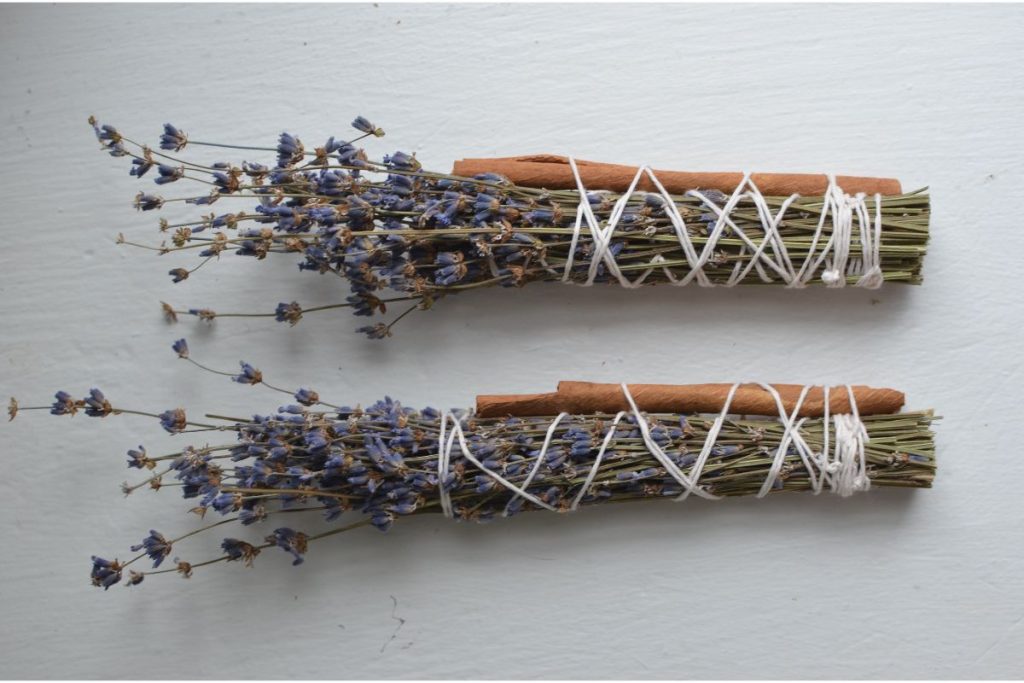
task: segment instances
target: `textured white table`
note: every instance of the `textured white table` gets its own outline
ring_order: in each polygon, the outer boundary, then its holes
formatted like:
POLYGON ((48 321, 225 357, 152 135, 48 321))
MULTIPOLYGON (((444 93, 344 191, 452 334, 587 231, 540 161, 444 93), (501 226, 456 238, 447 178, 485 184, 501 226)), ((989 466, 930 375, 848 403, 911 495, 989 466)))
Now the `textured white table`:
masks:
POLYGON ((284 385, 312 384, 342 402, 367 402, 388 393, 411 405, 467 406, 476 392, 546 390, 560 380, 863 382, 906 389, 910 408, 934 407, 944 418, 938 428, 940 473, 933 491, 876 492, 848 500, 787 496, 764 501, 655 503, 555 517, 538 513, 483 527, 428 520, 404 520, 387 536, 364 530, 312 551, 305 566, 293 569, 282 552, 265 552, 252 572, 234 566, 102 592, 88 586, 89 555, 121 552, 153 526, 173 533, 194 523, 175 491, 120 497, 124 450, 141 442, 156 451, 167 445, 154 424, 128 418, 62 420, 31 413, 0 427, 4 473, 0 481, 0 676, 661 677, 1007 677, 1024 673, 1024 460, 1021 456, 1021 302, 1024 10, 1020 7, 416 6, 0 7, 2 354, 0 392, 32 402, 97 385, 124 405, 257 412, 279 405, 278 397, 197 372, 174 360, 168 344, 184 334, 199 357, 223 368, 244 357, 284 385), (454 158, 548 151, 669 168, 822 171, 896 176, 910 186, 930 185, 935 206, 925 286, 866 291, 698 290, 593 291, 552 285, 465 295, 409 322, 386 344, 353 336, 358 321, 347 315, 310 316, 293 330, 272 321, 164 324, 156 301, 230 309, 273 307, 279 301, 328 302, 342 296, 335 281, 298 272, 286 257, 261 264, 231 258, 174 287, 164 272, 187 261, 114 247, 114 234, 154 239, 152 214, 134 214, 126 165, 99 153, 84 120, 91 113, 149 141, 168 119, 200 138, 270 143, 284 127, 311 142, 345 132, 354 115, 364 113, 389 131, 374 151, 415 150, 426 165, 444 169, 454 158))

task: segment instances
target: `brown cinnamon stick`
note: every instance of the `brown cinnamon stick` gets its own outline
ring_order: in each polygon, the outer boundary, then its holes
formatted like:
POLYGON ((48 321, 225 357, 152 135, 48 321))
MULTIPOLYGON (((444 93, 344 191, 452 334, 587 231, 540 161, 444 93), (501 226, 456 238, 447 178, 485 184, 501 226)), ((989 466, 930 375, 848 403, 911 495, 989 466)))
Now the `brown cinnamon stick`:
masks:
MULTIPOLYGON (((499 173, 517 185, 554 190, 577 188, 567 157, 545 154, 497 158, 470 158, 456 161, 453 166, 452 175, 468 177, 483 173, 499 173)), ((655 170, 655 174, 669 193, 680 194, 692 189, 714 189, 727 194, 733 192, 742 180, 743 174, 736 172, 709 172, 705 173, 655 170)), ((829 185, 825 174, 801 174, 755 173, 751 178, 764 196, 787 196, 793 194, 805 196, 821 196, 829 185)), ((576 159, 582 182, 588 189, 624 192, 628 189, 638 169, 634 166, 596 162, 576 159)), ((901 184, 897 179, 849 176, 836 176, 837 183, 848 194, 863 192, 867 194, 897 195, 902 194, 901 184)), ((657 191, 645 173, 636 189, 643 191, 657 191)))
MULTIPOLYGON (((520 395, 479 395, 476 400, 476 413, 482 417, 554 415, 564 411, 571 414, 613 413, 631 409, 619 385, 569 381, 561 381, 556 392, 520 395)), ((629 390, 641 411, 659 413, 720 413, 732 384, 667 385, 663 384, 629 384, 629 390)), ((904 393, 895 390, 857 385, 852 387, 860 415, 897 413, 904 405, 904 393)), ((756 415, 778 415, 778 409, 772 395, 757 385, 743 385, 736 392, 728 412, 735 414, 756 415)), ((814 387, 809 392, 797 414, 802 417, 821 417, 824 412, 824 393, 822 387, 814 387)), ((845 386, 830 388, 829 408, 830 414, 850 412, 850 403, 845 386)), ((788 413, 793 409, 804 385, 774 384, 788 413)))

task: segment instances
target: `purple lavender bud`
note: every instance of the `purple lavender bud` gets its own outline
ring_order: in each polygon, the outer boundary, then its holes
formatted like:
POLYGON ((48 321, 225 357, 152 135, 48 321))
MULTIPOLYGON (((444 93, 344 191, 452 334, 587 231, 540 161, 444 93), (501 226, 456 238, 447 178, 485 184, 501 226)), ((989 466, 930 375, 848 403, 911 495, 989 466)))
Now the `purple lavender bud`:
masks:
POLYGON ((517 496, 511 501, 510 501, 505 509, 507 515, 510 516, 521 512, 525 501, 522 497, 517 496))
POLYGON ((105 590, 120 581, 122 577, 122 565, 116 560, 112 561, 106 560, 97 556, 92 556, 93 567, 91 573, 92 582, 94 586, 101 586, 105 590))
POLYGON ((160 148, 165 150, 179 152, 187 145, 187 135, 182 131, 178 129, 170 123, 165 123, 163 127, 163 133, 160 137, 160 148))
POLYGON ((161 197, 140 192, 136 196, 134 202, 134 207, 138 210, 147 211, 160 208, 163 204, 163 200, 161 197))
POLYGON ((172 348, 180 358, 185 359, 189 358, 189 349, 185 337, 177 340, 172 344, 172 348))
POLYGON ((252 566, 254 557, 259 554, 260 549, 244 541, 232 538, 225 538, 220 546, 228 557, 228 561, 243 560, 247 566, 252 566))
POLYGON ((644 195, 644 202, 646 206, 655 209, 660 209, 664 207, 664 202, 663 198, 655 194, 649 193, 644 195))
POLYGON ((83 401, 86 415, 93 417, 103 417, 110 414, 113 410, 111 405, 100 390, 96 388, 92 388, 89 395, 83 401))
POLYGON ((201 197, 187 198, 185 201, 186 204, 203 205, 209 205, 215 202, 220 196, 220 194, 216 192, 212 192, 211 194, 201 197))
POLYGON ((133 552, 144 550, 145 554, 153 561, 153 567, 157 568, 172 550, 172 544, 161 534, 154 530, 150 530, 149 535, 139 544, 130 547, 133 552))
POLYGON ((178 180, 184 176, 184 167, 174 167, 162 164, 157 166, 158 176, 154 182, 159 185, 162 185, 174 182, 178 180))
POLYGON ((553 225, 555 216, 553 211, 545 209, 536 209, 523 215, 524 219, 532 225, 553 225))
POLYGON ((266 509, 261 505, 257 505, 251 508, 245 508, 239 512, 239 519, 240 523, 247 526, 264 520, 267 516, 266 509))
POLYGON ((555 505, 561 497, 561 489, 555 485, 547 489, 540 497, 541 500, 549 505, 555 505))
POLYGON ((372 316, 382 305, 377 297, 365 293, 363 294, 349 295, 346 300, 352 308, 354 316, 372 316))
POLYGON ((357 116, 353 122, 351 123, 352 127, 366 134, 371 134, 378 137, 382 137, 384 135, 384 131, 373 124, 363 116, 357 116))
POLYGON ((389 512, 379 509, 371 511, 371 524, 379 530, 385 532, 389 530, 394 521, 394 516, 389 512))
POLYGON ((302 564, 304 560, 303 556, 307 549, 308 538, 305 533, 295 531, 289 528, 283 527, 274 530, 273 535, 267 536, 265 540, 269 543, 273 543, 294 556, 293 566, 302 564))
POLYGON ((137 157, 132 160, 132 167, 130 171, 130 175, 139 178, 143 177, 154 165, 154 163, 146 159, 137 157))
POLYGON ((55 395, 55 401, 52 405, 50 411, 51 415, 73 415, 77 412, 79 405, 67 392, 59 391, 55 395))
POLYGON ((439 268, 435 271, 435 281, 438 285, 447 286, 454 284, 465 278, 468 273, 467 265, 459 263, 454 265, 446 266, 439 268))
POLYGON ((397 515, 406 515, 414 513, 418 507, 414 502, 404 502, 389 506, 388 510, 397 515))
POLYGON ((364 334, 370 339, 383 339, 390 336, 390 331, 387 325, 383 323, 377 323, 376 325, 360 327, 356 331, 357 333, 364 334))
POLYGON ((158 416, 162 426, 168 433, 175 433, 183 431, 187 425, 187 418, 184 409, 177 408, 165 411, 158 416))
POLYGON ((418 171, 422 167, 420 163, 414 156, 401 151, 397 151, 390 155, 385 155, 382 160, 385 165, 392 169, 412 171, 418 171))
POLYGON ((97 138, 101 144, 102 148, 112 156, 118 157, 127 155, 127 153, 122 144, 123 138, 113 126, 107 125, 99 125, 94 117, 90 117, 89 122, 93 128, 97 138))
POLYGON ((233 381, 244 384, 255 385, 262 382, 262 373, 257 369, 246 362, 240 361, 241 372, 237 375, 233 377, 233 381))
POLYGON ((302 160, 304 156, 304 146, 298 138, 291 135, 286 132, 282 132, 277 146, 277 155, 278 153, 277 166, 280 168, 286 168, 302 160))
POLYGON ((304 436, 304 442, 307 448, 313 451, 325 449, 330 444, 325 434, 322 430, 317 429, 307 432, 304 436))
MULTIPOLYGON (((505 185, 510 184, 509 180, 500 174, 487 172, 489 173, 474 174, 473 179, 479 181, 487 183, 505 185)), ((495 191, 492 187, 489 191, 495 191)))
POLYGON ((452 266, 463 262, 465 257, 461 252, 439 252, 434 262, 442 266, 452 266))
POLYGON ((275 312, 275 319, 279 322, 287 322, 292 326, 296 325, 302 317, 303 311, 301 305, 294 301, 290 303, 279 303, 275 312))
POLYGON ((240 505, 241 495, 233 493, 221 493, 211 500, 210 504, 215 510, 223 515, 238 509, 240 505))
POLYGON ((127 451, 128 459, 128 467, 131 468, 144 469, 142 468, 152 467, 152 462, 148 457, 145 449, 142 445, 138 445, 138 450, 131 449, 127 451))

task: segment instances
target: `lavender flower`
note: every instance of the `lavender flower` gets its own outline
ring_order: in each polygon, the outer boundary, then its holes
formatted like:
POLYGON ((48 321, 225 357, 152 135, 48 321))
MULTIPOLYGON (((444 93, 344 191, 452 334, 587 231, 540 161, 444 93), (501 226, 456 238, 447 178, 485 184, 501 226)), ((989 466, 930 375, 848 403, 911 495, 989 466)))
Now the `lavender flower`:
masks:
POLYGON ((234 377, 234 381, 243 384, 255 385, 262 382, 262 373, 251 365, 243 361, 240 362, 241 372, 234 377))
POLYGON ((140 158, 133 158, 132 163, 133 167, 130 171, 130 175, 136 177, 141 178, 155 165, 154 162, 147 158, 140 158))
POLYGON ((55 400, 49 412, 54 415, 74 415, 78 410, 80 403, 72 398, 71 395, 63 391, 58 391, 55 395, 55 400))
POLYGON ((273 534, 267 537, 266 542, 274 544, 293 555, 294 559, 293 566, 296 566, 304 562, 304 555, 307 549, 307 543, 308 539, 307 535, 301 532, 297 532, 287 527, 283 527, 274 530, 273 534))
POLYGON ((184 176, 184 167, 174 167, 160 163, 157 168, 159 176, 155 179, 155 184, 162 185, 174 182, 178 180, 184 176))
POLYGON ((165 150, 178 152, 185 148, 188 140, 187 135, 168 122, 163 125, 163 133, 160 137, 160 147, 165 150))
POLYGON ((310 389, 300 388, 294 395, 296 401, 301 404, 307 406, 311 406, 317 404, 320 399, 318 393, 310 389))
POLYGON ((189 350, 187 342, 185 338, 177 339, 172 345, 172 348, 181 359, 189 359, 189 350))
POLYGON ((92 557, 93 566, 91 574, 92 582, 94 586, 100 586, 107 590, 111 586, 119 582, 122 577, 122 565, 116 560, 111 561, 95 556, 92 557))
POLYGON ((131 449, 127 451, 128 459, 128 467, 140 469, 146 468, 151 469, 155 467, 155 462, 148 458, 146 450, 142 445, 138 445, 138 450, 131 449))
POLYGON ((301 320, 303 311, 301 306, 298 302, 294 302, 288 303, 279 303, 275 313, 275 317, 278 322, 287 322, 292 326, 296 325, 301 320))
POLYGON ((279 168, 284 168, 295 164, 301 161, 304 157, 304 146, 298 138, 291 135, 286 132, 282 132, 277 147, 277 153, 278 155, 277 164, 279 168))
POLYGON ((80 402, 84 405, 86 415, 94 417, 103 417, 110 414, 113 410, 112 406, 99 389, 93 388, 88 396, 80 402))
POLYGON ((172 544, 161 534, 154 530, 150 530, 149 534, 140 544, 134 545, 130 548, 134 553, 144 549, 145 554, 153 561, 153 567, 157 568, 169 554, 172 548, 172 544))
POLYGON ((88 121, 94 130, 95 134, 103 149, 111 155, 116 157, 123 156, 127 154, 123 144, 123 138, 117 130, 112 126, 104 124, 100 125, 94 117, 90 116, 88 121))
POLYGON ((362 116, 357 116, 355 120, 351 123, 352 127, 364 133, 380 137, 384 136, 384 131, 373 124, 369 120, 362 116))
POLYGON ((163 206, 164 201, 161 197, 140 192, 135 196, 134 205, 137 210, 147 211, 157 209, 163 206))
POLYGON ((227 556, 228 561, 242 560, 247 567, 252 567, 254 559, 259 553, 260 549, 246 542, 232 538, 225 538, 221 546, 227 556))
POLYGON ((361 327, 356 331, 359 333, 364 334, 370 339, 383 339, 390 335, 389 326, 383 323, 378 323, 374 325, 361 327))
POLYGON ((160 422, 164 429, 170 433, 175 433, 183 431, 187 425, 187 419, 185 410, 178 408, 165 411, 159 415, 160 422))

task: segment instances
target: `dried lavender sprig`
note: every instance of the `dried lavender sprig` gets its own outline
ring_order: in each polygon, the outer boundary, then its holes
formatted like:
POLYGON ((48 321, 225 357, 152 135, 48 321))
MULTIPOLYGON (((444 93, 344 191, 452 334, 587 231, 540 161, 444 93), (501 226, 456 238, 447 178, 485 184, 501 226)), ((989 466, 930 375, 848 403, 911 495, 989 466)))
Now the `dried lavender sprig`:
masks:
MULTIPOLYGON (((94 558, 93 583, 106 588, 121 580, 126 569, 146 556, 154 562, 154 571, 129 570, 128 585, 138 584, 147 574, 177 572, 188 578, 197 567, 238 559, 250 565, 260 550, 277 545, 301 563, 310 542, 368 524, 386 532, 398 517, 439 512, 439 486, 448 490, 457 520, 485 521, 538 507, 514 495, 456 449, 442 478, 438 471, 441 413, 435 409, 411 410, 388 398, 364 408, 313 409, 317 405, 327 407, 311 389, 295 391, 296 404, 282 405, 276 412, 247 419, 207 417, 226 421, 218 430, 234 432, 235 442, 188 446, 174 453, 151 457, 141 445, 128 451, 128 467, 149 472, 144 481, 123 488, 126 494, 146 485, 157 490, 170 485, 162 479, 172 475, 185 498, 197 500, 191 511, 204 516, 211 508, 225 518, 172 539, 153 530, 127 562, 94 558), (280 515, 319 511, 330 523, 351 512, 361 515, 355 523, 315 535, 280 525, 258 545, 232 537, 223 540, 223 555, 196 563, 176 559, 173 569, 158 569, 181 540, 229 523, 248 526, 280 515)), ((456 412, 472 454, 485 468, 522 487, 535 467, 539 468, 524 490, 555 509, 569 510, 578 496, 582 505, 670 497, 682 493, 680 485, 651 454, 632 415, 620 420, 592 480, 589 475, 612 419, 606 415, 575 415, 561 420, 541 461, 541 446, 553 417, 479 418, 469 412, 456 412)), ((722 497, 756 494, 764 482, 786 429, 772 417, 732 416, 724 423, 699 479, 702 489, 722 497)), ((863 417, 870 440, 866 445, 867 473, 874 485, 892 487, 930 487, 936 469, 930 411, 863 417)), ((645 414, 651 436, 683 471, 691 467, 706 440, 714 415, 645 414)), ((115 409, 97 389, 81 400, 59 391, 50 412, 67 416, 81 409, 94 418, 124 413, 155 417, 174 434, 186 419, 180 408, 160 414, 115 409), (163 416, 176 415, 170 424, 163 416)), ((797 450, 789 448, 773 492, 812 490, 811 474, 797 450)), ((835 442, 835 429, 820 419, 807 419, 799 432, 811 449, 821 451, 826 434, 835 442)), ((241 384, 266 385, 259 370, 244 362, 239 373, 230 376, 241 384)), ((191 361, 186 342, 179 340, 173 350, 191 361)), ((11 402, 11 418, 18 413, 17 402, 11 402)))
MULTIPOLYGON (((387 313, 382 290, 393 289, 426 309, 441 295, 484 286, 523 286, 534 281, 560 280, 571 257, 570 281, 586 280, 595 246, 587 231, 571 254, 573 223, 580 194, 574 190, 552 191, 516 186, 494 173, 465 178, 424 170, 414 156, 399 151, 375 161, 352 143, 384 132, 360 116, 352 125, 364 135, 346 143, 333 138, 309 152, 297 137, 283 132, 275 149, 224 144, 227 148, 278 152, 274 167, 257 163, 199 165, 173 156, 191 143, 183 132, 167 123, 158 153, 91 119, 99 141, 110 154, 132 158, 132 175, 141 177, 154 168, 158 185, 193 180, 212 188, 212 193, 168 199, 140 192, 135 202, 139 210, 154 210, 171 201, 205 205, 223 199, 244 198, 257 202, 254 210, 207 215, 186 223, 161 222, 161 230, 173 230, 173 246, 148 247, 164 253, 199 250, 201 266, 227 252, 262 259, 272 254, 300 254, 300 269, 341 276, 352 290, 346 302, 304 309, 298 302, 280 303, 272 313, 217 313, 208 308, 170 309, 172 315, 191 314, 206 320, 227 316, 270 317, 294 325, 308 312, 348 308, 361 317, 387 313), (207 230, 216 231, 212 237, 199 234, 207 230)), ((653 285, 684 277, 691 269, 678 241, 663 197, 641 191, 630 195, 610 247, 623 274, 646 273, 654 257, 663 259, 645 281, 653 285)), ((918 283, 928 235, 929 199, 924 191, 882 198, 881 268, 885 281, 918 283)), ((826 201, 819 196, 795 200, 779 227, 789 258, 798 263, 808 255, 826 201)), ((727 282, 737 264, 749 264, 752 254, 745 241, 728 227, 704 271, 714 284, 727 282)), ((698 250, 704 247, 718 219, 699 199, 686 195, 670 197, 689 227, 690 238, 698 250)), ((730 215, 739 229, 759 236, 762 221, 753 202, 744 199, 730 215)), ((607 219, 619 194, 595 191, 586 196, 599 220, 607 219)), ((393 323, 362 326, 359 331, 374 339, 389 336, 393 323)), ((169 271, 176 283, 188 278, 199 266, 169 271)), ((762 284, 758 269, 750 268, 739 284, 762 284)), ((767 197, 767 205, 776 212, 788 198, 767 197)), ((603 263, 597 264, 597 282, 611 281, 603 263)), ((706 191, 720 204, 725 195, 706 191)), ((846 282, 853 284, 858 276, 848 273, 846 282)), ((827 224, 822 237, 827 240, 831 229, 827 224)))

